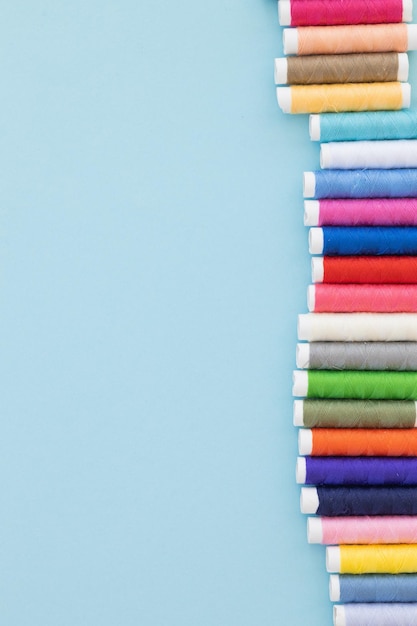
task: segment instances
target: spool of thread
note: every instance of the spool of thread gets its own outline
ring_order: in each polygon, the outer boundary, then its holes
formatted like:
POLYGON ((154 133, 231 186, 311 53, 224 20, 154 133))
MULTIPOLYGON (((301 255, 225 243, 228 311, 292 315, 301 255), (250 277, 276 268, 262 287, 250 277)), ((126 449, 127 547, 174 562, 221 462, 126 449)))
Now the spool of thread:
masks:
POLYGON ((333 609, 333 622, 334 626, 413 626, 417 623, 417 603, 411 603, 385 604, 357 604, 335 605, 333 609))
POLYGON ((339 429, 316 428, 318 429, 299 429, 299 454, 315 456, 369 456, 412 457, 417 456, 417 429, 339 429))
POLYGON ((324 398, 349 398, 381 400, 385 399, 398 400, 417 400, 417 372, 405 371, 374 371, 344 370, 340 371, 330 370, 295 370, 293 376, 293 395, 297 397, 324 398))
POLYGON ((417 138, 417 110, 405 110, 396 111, 387 111, 344 113, 336 115, 330 113, 310 116, 309 127, 311 141, 333 142, 338 141, 406 139, 417 138))
POLYGON ((296 354, 297 367, 301 369, 328 370, 385 370, 408 371, 417 371, 417 342, 375 342, 371 343, 365 342, 318 342, 314 343, 302 343, 297 345, 296 354))
POLYGON ((320 163, 322 168, 327 169, 349 169, 372 168, 386 169, 401 168, 413 168, 417 167, 417 139, 402 139, 400 140, 364 141, 334 142, 321 144, 320 149, 320 163))
POLYGON ((357 283, 382 285, 393 284, 397 285, 406 284, 415 284, 417 280, 417 256, 396 256, 358 256, 336 257, 313 257, 312 262, 312 279, 314 283, 346 284, 357 283))
POLYGON ((412 486, 382 487, 343 487, 319 486, 315 487, 301 487, 300 504, 301 512, 305 514, 314 514, 331 517, 345 516, 404 515, 411 516, 417 514, 417 487, 412 486))
POLYGON ((304 225, 309 226, 324 226, 328 225, 341 226, 417 226, 417 198, 377 198, 375 199, 339 199, 305 200, 304 205, 304 225))
POLYGON ((329 593, 331 602, 356 603, 392 603, 396 602, 403 603, 417 602, 417 575, 413 574, 381 575, 375 574, 361 575, 361 576, 345 574, 346 575, 332 574, 329 581, 329 593))
POLYGON ((387 226, 361 227, 324 226, 311 228, 309 234, 309 249, 311 254, 326 255, 342 255, 346 256, 355 255, 417 255, 417 227, 391 227, 387 226))
POLYGON ((408 79, 409 68, 408 57, 406 53, 388 52, 374 53, 346 54, 340 55, 331 54, 281 58, 276 58, 274 64, 274 72, 275 84, 305 85, 320 84, 389 82, 404 81, 408 79))
MULTIPOLYGON (((295 426, 300 427, 304 426, 308 428, 413 428, 417 426, 417 417, 416 402, 410 401, 372 400, 307 399, 294 401, 293 421, 295 426)), ((311 348, 316 344, 310 344, 311 348)))
POLYGON ((298 315, 298 339, 302 341, 397 341, 417 341, 417 315, 405 313, 388 314, 382 313, 360 313, 342 314, 324 313, 318 314, 310 313, 298 315))
POLYGON ((283 32, 283 49, 285 55, 313 55, 386 52, 390 51, 397 52, 404 52, 417 49, 417 26, 403 23, 394 24, 356 25, 302 27, 298 28, 285 28, 283 32))
POLYGON ((383 312, 387 313, 394 312, 417 312, 417 284, 409 285, 364 284, 360 285, 352 284, 317 284, 308 286, 307 301, 309 311, 317 312, 383 312))
POLYGON ((400 169, 386 170, 382 169, 368 170, 321 170, 304 173, 304 197, 309 198, 323 199, 328 198, 334 199, 341 198, 417 198, 417 168, 412 169, 400 169))
MULTIPOLYGON (((277 87, 276 91, 278 104, 284 113, 291 113, 295 114, 357 111, 396 110, 409 107, 411 99, 411 88, 409 83, 399 82, 375 82, 373 83, 359 83, 304 85, 297 85, 289 87, 277 87)), ((308 0, 309 5, 316 0, 308 0)), ((336 0, 328 0, 332 3, 336 0)), ((306 0, 301 0, 304 4, 306 0)))
POLYGON ((417 485, 417 459, 413 457, 398 458, 394 457, 307 457, 298 457, 296 467, 296 478, 298 484, 337 486, 392 486, 396 485, 409 486, 417 485))
MULTIPOLYGON (((385 573, 390 574, 398 574, 413 573, 417 572, 417 545, 413 544, 403 544, 399 545, 352 545, 330 546, 326 548, 326 564, 328 572, 334 573, 359 574, 381 574, 385 573)), ((393 622, 389 622, 390 626, 393 622)))
POLYGON ((349 544, 371 545, 376 544, 417 544, 417 516, 395 516, 353 517, 312 517, 307 520, 307 534, 309 543, 326 545, 349 544))
POLYGON ((303 0, 279 0, 278 5, 279 22, 281 26, 305 26, 357 24, 399 23, 412 21, 412 0, 375 0, 365 3, 361 0, 351 0, 347 3, 342 0, 311 0, 307 3, 303 0))

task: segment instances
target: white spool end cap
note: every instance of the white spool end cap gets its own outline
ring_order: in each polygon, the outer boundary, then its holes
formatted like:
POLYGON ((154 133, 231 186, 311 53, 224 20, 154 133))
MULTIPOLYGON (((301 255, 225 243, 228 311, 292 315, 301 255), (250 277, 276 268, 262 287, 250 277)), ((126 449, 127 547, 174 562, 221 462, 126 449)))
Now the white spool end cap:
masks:
POLYGON ((304 200, 304 226, 317 226, 319 222, 320 203, 316 200, 304 200))
POLYGON ((399 53, 398 56, 398 69, 397 80, 400 81, 407 81, 409 73, 409 62, 407 53, 399 53))
POLYGON ((274 58, 274 74, 275 84, 279 85, 288 83, 288 63, 286 58, 274 58))
POLYGON ((298 54, 298 32, 296 28, 287 28, 283 30, 283 50, 285 55, 294 55, 298 54))
POLYGON ((300 508, 302 513, 307 514, 314 514, 317 512, 319 505, 319 500, 317 490, 315 487, 301 487, 300 502, 300 508))
POLYGON ((308 372, 304 370, 295 370, 293 373, 293 396, 300 397, 306 397, 308 390, 308 372))
POLYGON ((333 622, 334 626, 346 626, 346 617, 345 606, 343 605, 335 605, 333 608, 333 622))
POLYGON ((333 602, 339 602, 340 600, 340 579, 338 574, 332 574, 329 578, 329 592, 330 600, 333 602))
POLYGON ((318 517, 312 517, 307 519, 307 535, 308 543, 313 544, 321 544, 323 540, 322 518, 318 517))
POLYGON ((323 229, 319 227, 312 227, 309 232, 309 250, 310 254, 319 255, 323 253, 324 243, 324 236, 323 229))
POLYGON ((306 459, 303 457, 299 457, 297 458, 296 467, 296 480, 297 484, 305 484, 306 482, 306 459))
POLYGON ((308 369, 310 360, 310 347, 309 343, 299 343, 296 347, 296 362, 297 368, 302 369, 308 369))
POLYGON ((320 115, 316 114, 312 114, 309 118, 309 133, 311 141, 320 141, 320 115))
POLYGON ((310 314, 300 314, 298 317, 297 332, 299 341, 300 340, 310 341, 313 329, 312 324, 312 319, 310 314))
POLYGON ((412 13, 413 15, 413 0, 403 0, 403 8, 402 21, 405 22, 411 22, 413 18, 412 13))
POLYGON ((303 400, 294 400, 293 407, 293 425, 297 427, 301 427, 304 426, 303 411, 303 400))
POLYGON ((298 440, 299 454, 303 456, 311 455, 313 448, 313 434, 311 429, 305 429, 303 428, 299 430, 298 436, 298 440))
POLYGON ((411 87, 410 83, 401 83, 402 97, 402 107, 405 108, 409 108, 411 103, 411 87))
POLYGON ((311 262, 312 280, 315 283, 322 283, 324 279, 324 258, 321 256, 317 256, 312 258, 311 262))
POLYGON ((417 25, 415 24, 410 24, 406 26, 407 30, 408 48, 408 50, 417 50, 417 25))
POLYGON ((316 180, 315 173, 311 171, 307 171, 309 172, 304 172, 303 181, 303 193, 304 197, 309 198, 314 198, 315 194, 316 180))
POLYGON ((282 26, 291 26, 291 6, 290 1, 286 0, 278 0, 278 10, 279 24, 282 26))
POLYGON ((328 572, 332 573, 336 573, 340 572, 340 546, 328 546, 326 549, 326 568, 328 572))
POLYGON ((332 166, 332 144, 326 143, 324 143, 320 145, 320 167, 323 169, 331 168, 332 166))
POLYGON ((315 285, 309 285, 307 291, 307 303, 308 309, 311 313, 315 311, 316 289, 315 285))
POLYGON ((284 113, 291 113, 291 106, 292 102, 291 91, 291 87, 278 87, 276 91, 278 104, 284 113))

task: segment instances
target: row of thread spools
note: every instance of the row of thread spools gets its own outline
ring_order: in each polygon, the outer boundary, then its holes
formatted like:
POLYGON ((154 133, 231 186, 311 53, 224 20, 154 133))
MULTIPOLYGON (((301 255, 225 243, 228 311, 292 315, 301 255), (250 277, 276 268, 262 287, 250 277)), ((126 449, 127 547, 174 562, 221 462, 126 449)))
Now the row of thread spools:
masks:
POLYGON ((277 88, 278 103, 285 112, 310 113, 310 139, 320 141, 320 170, 304 173, 305 224, 310 227, 309 244, 312 257, 312 284, 308 289, 308 313, 298 316, 297 370, 294 374, 294 424, 300 428, 296 480, 302 484, 301 510, 310 515, 307 524, 309 542, 327 545, 326 558, 335 626, 416 626, 417 617, 417 111, 410 110, 407 50, 417 48, 416 26, 403 23, 411 20, 412 7, 409 0, 330 0, 278 0, 280 24, 293 27, 284 30, 284 53, 291 56, 275 60, 275 77, 277 88))

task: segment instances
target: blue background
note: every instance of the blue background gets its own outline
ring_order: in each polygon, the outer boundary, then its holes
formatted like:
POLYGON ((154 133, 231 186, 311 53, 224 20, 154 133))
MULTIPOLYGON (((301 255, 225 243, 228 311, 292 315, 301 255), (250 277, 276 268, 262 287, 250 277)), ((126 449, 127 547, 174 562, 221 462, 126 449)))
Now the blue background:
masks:
POLYGON ((318 147, 308 142, 307 117, 285 117, 276 106, 272 58, 283 53, 275 3, 271 0, 184 0, 162 3, 119 0, 17 1, 3 4, 0 12, 1 126, 0 161, 0 409, 0 604, 1 622, 13 626, 266 626, 332 623, 323 547, 306 545, 305 519, 299 512, 299 489, 295 483, 296 432, 292 425, 291 377, 294 364, 297 313, 305 311, 310 265, 302 216, 302 170, 318 167, 318 147))

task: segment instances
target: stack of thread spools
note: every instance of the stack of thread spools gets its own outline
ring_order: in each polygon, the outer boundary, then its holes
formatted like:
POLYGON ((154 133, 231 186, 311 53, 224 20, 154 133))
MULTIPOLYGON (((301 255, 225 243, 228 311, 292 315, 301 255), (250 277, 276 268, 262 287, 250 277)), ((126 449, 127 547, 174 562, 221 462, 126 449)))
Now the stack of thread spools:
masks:
POLYGON ((278 0, 279 16, 284 29, 284 52, 288 57, 275 60, 275 77, 277 88, 278 103, 284 112, 310 113, 310 139, 320 142, 320 170, 304 173, 305 224, 311 227, 309 234, 313 281, 308 290, 308 313, 298 317, 297 369, 294 375, 294 424, 300 428, 296 479, 301 485, 301 512, 308 514, 307 529, 309 542, 327 544, 326 558, 335 626, 417 626, 417 111, 410 110, 407 50, 417 48, 417 26, 404 24, 412 18, 411 0, 278 0))

